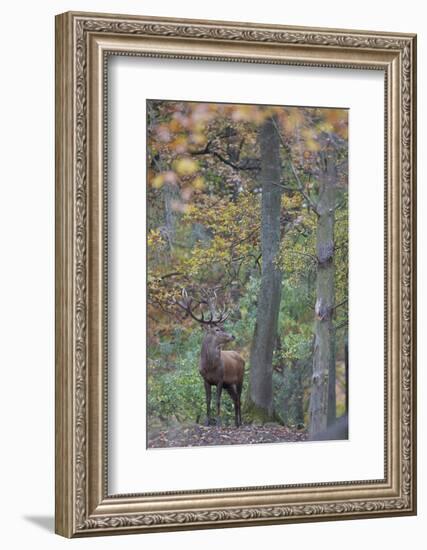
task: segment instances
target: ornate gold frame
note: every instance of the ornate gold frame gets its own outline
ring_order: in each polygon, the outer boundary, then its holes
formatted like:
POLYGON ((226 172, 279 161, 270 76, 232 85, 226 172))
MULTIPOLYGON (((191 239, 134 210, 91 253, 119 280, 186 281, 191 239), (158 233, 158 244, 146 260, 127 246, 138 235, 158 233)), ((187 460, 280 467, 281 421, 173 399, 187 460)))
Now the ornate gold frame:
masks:
POLYGON ((56 532, 66 537, 340 519, 416 514, 416 395, 415 388, 416 321, 415 141, 416 35, 289 27, 228 22, 202 21, 67 12, 56 17, 56 514, 56 532), (385 478, 381 480, 289 486, 123 495, 109 495, 107 489, 106 417, 105 262, 105 177, 106 57, 113 54, 248 62, 382 70, 385 74, 386 250, 386 368, 385 478))

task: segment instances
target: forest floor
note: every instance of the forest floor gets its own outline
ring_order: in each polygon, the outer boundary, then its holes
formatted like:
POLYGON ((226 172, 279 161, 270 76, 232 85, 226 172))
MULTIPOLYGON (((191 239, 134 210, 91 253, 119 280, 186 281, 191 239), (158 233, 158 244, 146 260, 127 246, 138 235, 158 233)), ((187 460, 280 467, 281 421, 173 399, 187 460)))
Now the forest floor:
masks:
POLYGON ((290 428, 275 424, 268 424, 263 426, 255 425, 243 425, 238 428, 234 427, 200 426, 202 425, 176 426, 162 430, 157 430, 149 434, 148 447, 153 448, 182 447, 208 446, 223 445, 238 445, 264 443, 295 442, 307 440, 307 434, 305 430, 298 430, 295 428, 290 428))

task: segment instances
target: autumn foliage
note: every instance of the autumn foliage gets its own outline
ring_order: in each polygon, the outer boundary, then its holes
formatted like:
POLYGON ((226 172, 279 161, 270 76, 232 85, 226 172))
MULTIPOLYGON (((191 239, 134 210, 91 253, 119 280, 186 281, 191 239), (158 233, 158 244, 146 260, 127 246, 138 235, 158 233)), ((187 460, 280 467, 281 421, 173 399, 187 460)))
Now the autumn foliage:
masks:
MULTIPOLYGON (((260 130, 267 121, 271 121, 280 141, 280 180, 271 183, 280 188, 280 248, 274 263, 282 275, 279 315, 272 363, 273 403, 276 422, 304 429, 308 427, 315 334, 315 308, 319 287, 315 285, 319 275, 319 208, 325 188, 325 165, 333 161, 334 170, 332 275, 335 301, 331 313, 334 336, 334 366, 337 392, 334 415, 339 415, 344 406, 344 351, 347 332, 348 240, 347 143, 348 123, 347 110, 338 109, 204 103, 151 100, 147 103, 147 205, 148 397, 149 427, 200 422, 204 414, 203 384, 197 371, 201 337, 201 329, 175 305, 184 287, 200 304, 200 311, 207 307, 204 295, 214 292, 218 307, 227 308, 231 313, 225 327, 237 337, 234 346, 245 359, 250 371, 250 351, 257 317, 258 297, 262 276, 262 230, 266 228, 262 212, 264 185, 261 181, 260 130)), ((226 417, 231 419, 231 403, 225 403, 226 417)))

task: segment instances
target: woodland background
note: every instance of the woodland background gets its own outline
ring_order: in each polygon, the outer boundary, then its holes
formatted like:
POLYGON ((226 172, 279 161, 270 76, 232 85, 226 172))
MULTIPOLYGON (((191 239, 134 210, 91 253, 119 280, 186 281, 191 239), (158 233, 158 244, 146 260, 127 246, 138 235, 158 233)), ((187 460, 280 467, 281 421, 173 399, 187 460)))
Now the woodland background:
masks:
MULTIPOLYGON (((204 388, 198 369, 202 332, 196 322, 182 313, 175 303, 184 288, 202 311, 213 304, 231 313, 224 327, 237 338, 232 347, 244 357, 247 369, 243 398, 243 423, 286 427, 276 436, 282 440, 297 440, 296 434, 308 433, 314 437, 346 412, 347 401, 346 364, 348 353, 348 142, 348 112, 338 109, 181 102, 149 100, 147 106, 148 181, 147 215, 148 275, 148 430, 152 446, 172 446, 186 440, 179 437, 181 431, 202 422, 205 416, 204 388)), ((222 406, 226 424, 232 424, 232 402, 226 397, 222 406)), ((204 441, 199 429, 194 436, 204 441)))

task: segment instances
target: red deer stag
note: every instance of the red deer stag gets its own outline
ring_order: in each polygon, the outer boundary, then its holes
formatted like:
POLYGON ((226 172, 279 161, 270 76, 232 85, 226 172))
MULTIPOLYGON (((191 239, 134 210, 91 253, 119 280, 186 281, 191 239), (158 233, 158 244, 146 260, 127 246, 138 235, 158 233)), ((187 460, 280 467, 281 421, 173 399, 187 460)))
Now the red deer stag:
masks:
POLYGON ((194 300, 188 297, 187 293, 184 289, 182 293, 183 301, 174 301, 179 306, 205 329, 201 349, 199 371, 204 381, 206 395, 207 417, 207 425, 210 425, 211 403, 211 386, 216 386, 216 395, 217 415, 216 424, 221 426, 220 411, 220 401, 223 388, 228 392, 234 403, 235 417, 235 424, 237 428, 241 423, 241 396, 243 384, 245 361, 236 351, 223 351, 220 347, 229 342, 235 340, 234 336, 223 330, 223 324, 229 316, 224 310, 216 315, 213 310, 212 304, 209 300, 210 311, 209 318, 206 320, 202 310, 199 318, 194 312, 200 305, 200 301, 193 305, 194 300))

